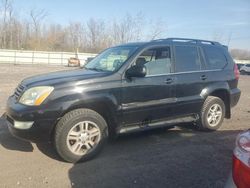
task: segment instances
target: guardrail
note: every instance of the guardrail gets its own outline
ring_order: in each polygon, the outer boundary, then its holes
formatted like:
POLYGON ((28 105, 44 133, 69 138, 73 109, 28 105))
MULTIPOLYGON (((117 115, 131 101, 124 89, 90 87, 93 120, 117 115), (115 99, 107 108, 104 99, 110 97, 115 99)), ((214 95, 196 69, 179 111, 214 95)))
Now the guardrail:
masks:
POLYGON ((88 53, 77 53, 77 56, 76 53, 74 52, 58 52, 40 51, 36 51, 16 50, 12 50, 0 49, 0 63, 19 64, 36 64, 57 65, 68 65, 68 59, 71 57, 76 57, 76 55, 80 61, 81 65, 84 65, 87 59, 88 58, 96 56, 96 54, 88 53))

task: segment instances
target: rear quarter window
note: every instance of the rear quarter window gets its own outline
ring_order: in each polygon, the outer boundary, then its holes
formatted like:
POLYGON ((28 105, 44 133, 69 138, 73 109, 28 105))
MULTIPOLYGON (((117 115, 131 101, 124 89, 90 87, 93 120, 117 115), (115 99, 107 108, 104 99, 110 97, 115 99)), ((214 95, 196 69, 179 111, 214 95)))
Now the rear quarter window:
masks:
POLYGON ((220 48, 208 46, 204 46, 203 49, 205 53, 206 57, 206 65, 207 69, 211 70, 216 69, 220 69, 224 68, 227 63, 226 57, 225 56, 223 52, 220 48))

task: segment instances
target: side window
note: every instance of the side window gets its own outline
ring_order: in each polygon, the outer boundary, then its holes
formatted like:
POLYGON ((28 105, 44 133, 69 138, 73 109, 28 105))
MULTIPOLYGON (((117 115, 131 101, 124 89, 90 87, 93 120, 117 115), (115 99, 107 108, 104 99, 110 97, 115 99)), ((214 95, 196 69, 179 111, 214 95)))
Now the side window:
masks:
POLYGON ((201 68, 200 57, 199 59, 197 48, 196 46, 175 46, 175 71, 178 72, 196 71, 200 70, 201 68))
POLYGON ((227 63, 227 62, 226 58, 221 50, 222 49, 219 49, 215 47, 208 46, 204 46, 203 48, 206 55, 207 62, 206 60, 207 65, 207 69, 211 70, 214 69, 222 69, 227 63))
POLYGON ((135 63, 138 65, 139 64, 145 65, 147 72, 146 76, 155 75, 166 74, 171 72, 171 62, 170 47, 156 47, 158 48, 154 48, 146 50, 140 54, 135 63))

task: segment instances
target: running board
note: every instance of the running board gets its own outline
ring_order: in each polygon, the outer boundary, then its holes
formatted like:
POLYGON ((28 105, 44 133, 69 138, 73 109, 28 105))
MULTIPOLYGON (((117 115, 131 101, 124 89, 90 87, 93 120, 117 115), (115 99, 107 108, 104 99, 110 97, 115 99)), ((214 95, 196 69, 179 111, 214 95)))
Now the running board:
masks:
POLYGON ((142 130, 146 130, 155 128, 164 127, 170 126, 175 124, 184 123, 194 122, 198 120, 199 119, 198 115, 191 115, 187 116, 174 119, 167 120, 155 122, 149 123, 144 125, 140 124, 138 124, 130 126, 120 128, 118 131, 119 134, 134 132, 140 131, 142 130))

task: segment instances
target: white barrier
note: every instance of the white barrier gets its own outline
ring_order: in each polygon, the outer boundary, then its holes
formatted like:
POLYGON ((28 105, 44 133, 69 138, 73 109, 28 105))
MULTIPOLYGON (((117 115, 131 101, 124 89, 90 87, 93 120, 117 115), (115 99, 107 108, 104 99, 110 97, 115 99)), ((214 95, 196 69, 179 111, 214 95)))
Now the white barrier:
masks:
POLYGON ((235 63, 240 64, 250 64, 250 60, 238 60, 234 59, 235 63))
MULTIPOLYGON (((71 57, 76 57, 76 53, 74 52, 59 52, 39 51, 34 51, 18 50, 14 50, 0 49, 0 64, 2 63, 17 64, 36 64, 57 65, 68 65, 68 59, 71 57)), ((88 57, 94 57, 98 54, 86 53, 77 53, 78 57, 80 61, 81 65, 84 65, 88 57)), ((235 60, 236 63, 250 64, 250 60, 235 60)))
MULTIPOLYGON (((58 52, 40 51, 36 51, 16 50, 12 50, 0 49, 0 63, 19 64, 36 64, 57 65, 68 65, 68 59, 71 57, 76 57, 76 53, 74 52, 58 52)), ((88 58, 97 56, 95 55, 97 54, 87 53, 78 53, 77 55, 80 61, 81 65, 84 65, 87 59, 88 58)))

